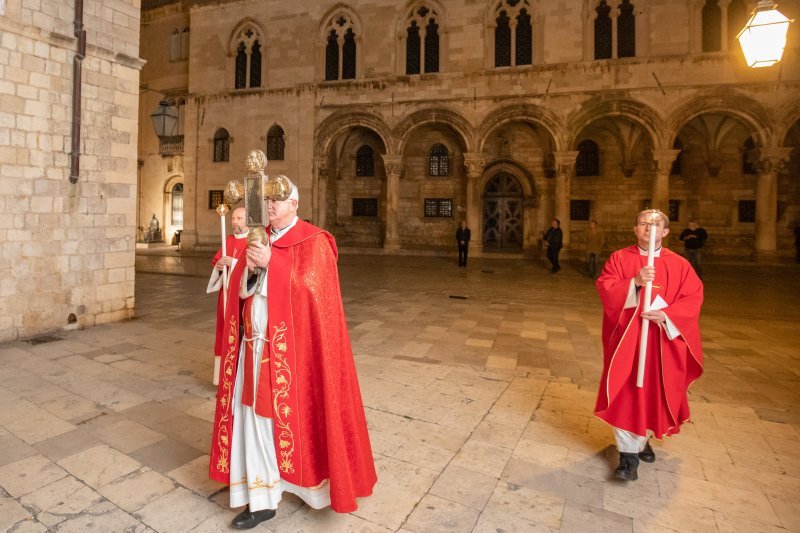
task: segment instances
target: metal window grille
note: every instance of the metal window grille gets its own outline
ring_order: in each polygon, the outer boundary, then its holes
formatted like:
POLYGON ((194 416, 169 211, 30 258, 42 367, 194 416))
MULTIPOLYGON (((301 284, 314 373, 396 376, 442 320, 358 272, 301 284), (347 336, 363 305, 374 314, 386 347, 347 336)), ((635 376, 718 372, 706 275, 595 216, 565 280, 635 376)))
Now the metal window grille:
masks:
POLYGON ((570 220, 581 221, 586 221, 590 220, 590 212, 591 202, 588 200, 570 200, 570 220))
POLYGON ((453 214, 453 200, 450 198, 426 198, 424 201, 424 217, 429 218, 452 218, 453 214))
POLYGON ((352 198, 352 217, 378 217, 378 198, 352 198))

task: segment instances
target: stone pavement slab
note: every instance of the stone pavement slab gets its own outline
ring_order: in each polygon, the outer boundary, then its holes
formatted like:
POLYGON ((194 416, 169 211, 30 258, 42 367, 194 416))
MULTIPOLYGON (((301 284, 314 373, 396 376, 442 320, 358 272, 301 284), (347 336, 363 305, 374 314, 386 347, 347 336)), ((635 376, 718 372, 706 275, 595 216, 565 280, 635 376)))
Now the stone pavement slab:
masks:
MULTIPOLYGON (((609 427, 591 415, 602 363, 600 336, 601 307, 592 281, 580 274, 580 264, 568 264, 555 276, 536 261, 477 258, 464 270, 442 257, 340 256, 341 284, 379 480, 374 493, 351 515, 310 509, 293 495, 285 495, 275 518, 259 526, 256 531, 383 532, 505 532, 606 531, 657 532, 800 531, 800 328, 796 327, 800 281, 797 266, 708 265, 705 274, 706 301, 701 319, 706 354, 706 373, 689 391, 693 417, 678 436, 654 443, 657 462, 640 466, 640 480, 625 485, 610 480, 617 459, 609 427)), ((0 531, 53 531, 216 532, 226 530, 236 511, 228 508, 228 491, 206 477, 215 390, 211 383, 215 295, 205 295, 207 258, 149 255, 138 262, 135 320, 56 334, 62 339, 36 346, 22 341, 0 345, 0 522, 0 531)))

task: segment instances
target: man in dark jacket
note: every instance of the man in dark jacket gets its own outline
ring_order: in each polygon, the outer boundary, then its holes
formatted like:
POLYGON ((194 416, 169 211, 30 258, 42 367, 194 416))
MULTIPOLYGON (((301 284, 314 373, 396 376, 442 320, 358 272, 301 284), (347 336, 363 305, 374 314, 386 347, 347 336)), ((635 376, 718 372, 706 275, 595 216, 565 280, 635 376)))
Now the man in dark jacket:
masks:
POLYGON ((551 226, 545 234, 544 239, 547 246, 547 257, 552 266, 551 273, 557 273, 561 268, 559 262, 559 253, 563 243, 563 233, 560 227, 560 223, 559 219, 555 218, 551 222, 551 226))
POLYGON ((457 230, 455 236, 458 247, 458 267, 466 267, 468 254, 468 248, 471 235, 470 229, 466 227, 466 222, 462 221, 459 228, 457 230))

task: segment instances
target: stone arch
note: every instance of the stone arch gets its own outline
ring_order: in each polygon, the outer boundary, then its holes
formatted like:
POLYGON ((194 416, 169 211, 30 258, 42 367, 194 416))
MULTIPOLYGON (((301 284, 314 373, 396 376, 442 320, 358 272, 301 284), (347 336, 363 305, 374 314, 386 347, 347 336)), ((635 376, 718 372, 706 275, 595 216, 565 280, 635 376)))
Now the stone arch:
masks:
POLYGON ((387 153, 392 153, 393 139, 391 130, 381 116, 366 112, 338 111, 322 121, 316 128, 314 147, 314 156, 319 157, 328 154, 333 143, 342 132, 355 127, 362 127, 373 131, 381 138, 387 153))
POLYGON ((664 122, 655 110, 643 103, 610 95, 606 95, 592 98, 583 103, 580 107, 571 113, 568 119, 568 135, 566 146, 570 147, 574 146, 582 131, 593 122, 600 119, 614 117, 623 117, 642 128, 648 135, 654 149, 667 147, 663 133, 665 129, 664 122))
POLYGON ((485 143, 491 133, 499 127, 511 122, 526 122, 543 127, 549 134, 554 150, 563 150, 565 134, 562 125, 564 121, 548 108, 533 104, 513 104, 500 107, 490 111, 481 123, 476 133, 477 145, 477 151, 483 151, 485 143))
POLYGON ((317 31, 318 44, 325 46, 327 37, 326 30, 332 18, 339 14, 349 17, 352 21, 354 29, 359 37, 363 35, 363 25, 355 10, 346 4, 342 3, 338 3, 326 11, 326 12, 320 19, 317 31))
POLYGON ((520 182, 523 188, 525 199, 536 198, 536 189, 533 173, 523 165, 516 161, 508 159, 499 159, 489 162, 486 166, 479 184, 479 190, 483 191, 489 181, 502 172, 508 173, 516 177, 520 182))
POLYGON ((737 118, 753 129, 761 143, 766 146, 770 146, 776 141, 774 128, 769 125, 776 123, 772 112, 756 101, 744 95, 731 91, 704 91, 691 98, 669 112, 665 121, 664 148, 670 147, 681 130, 689 121, 703 114, 716 113, 737 118))
POLYGON ((412 113, 402 120, 393 130, 396 141, 394 153, 400 154, 404 153, 409 137, 413 131, 422 126, 435 124, 448 126, 460 137, 463 151, 468 152, 472 151, 474 146, 474 129, 470 122, 460 114, 447 108, 435 107, 437 108, 422 109, 412 113))
POLYGON ((238 43, 237 38, 246 27, 251 26, 258 32, 258 36, 263 40, 263 46, 266 48, 269 44, 268 36, 263 25, 251 17, 246 17, 239 21, 229 35, 227 48, 227 52, 229 56, 235 55, 238 43))
POLYGON ((784 117, 779 131, 776 137, 776 142, 778 146, 786 146, 787 137, 794 125, 800 122, 800 98, 790 97, 781 103, 776 113, 777 117, 784 117))

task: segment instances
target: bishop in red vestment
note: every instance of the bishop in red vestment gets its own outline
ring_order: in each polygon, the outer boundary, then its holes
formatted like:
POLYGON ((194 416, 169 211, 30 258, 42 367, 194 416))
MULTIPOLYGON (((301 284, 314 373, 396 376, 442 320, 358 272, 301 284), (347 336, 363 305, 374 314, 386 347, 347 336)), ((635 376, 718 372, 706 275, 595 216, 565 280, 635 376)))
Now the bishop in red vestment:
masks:
POLYGON ((225 322, 226 309, 230 309, 232 313, 238 315, 240 311, 239 286, 241 281, 241 276, 244 271, 248 229, 245 223, 245 210, 242 206, 231 211, 231 226, 234 234, 226 236, 226 249, 227 255, 223 256, 221 247, 217 252, 212 260, 212 272, 207 289, 207 293, 219 292, 216 318, 216 329, 214 349, 215 363, 215 384, 218 379, 219 359, 225 351, 226 339, 225 322), (227 267, 228 279, 228 289, 224 291, 223 267, 227 267))
POLYGON ((248 506, 231 522, 235 528, 248 529, 272 517, 284 491, 295 493, 313 508, 329 506, 336 512, 351 512, 357 508, 356 498, 370 495, 377 478, 341 298, 337 268, 337 249, 332 235, 297 218, 297 191, 293 185, 292 196, 284 200, 269 200, 270 246, 254 243, 247 248, 248 271, 242 278, 242 296, 246 299, 240 323, 232 318, 226 325, 226 350, 222 362, 210 458, 210 478, 230 485, 231 507, 248 506))
POLYGON ((669 233, 669 219, 661 212, 656 231, 656 251, 653 268, 646 265, 650 226, 646 219, 652 211, 640 212, 634 229, 638 244, 613 252, 596 283, 604 308, 602 335, 604 351, 604 364, 595 409, 595 415, 613 426, 621 460, 614 477, 625 480, 636 480, 639 459, 653 463, 655 455, 647 440, 651 435, 659 439, 679 432, 681 424, 689 419, 688 388, 701 375, 703 358, 698 320, 703 299, 703 286, 689 262, 679 255, 661 246, 662 238, 669 233), (641 326, 643 318, 651 321, 647 342, 647 355, 643 388, 636 386, 641 326), (643 312, 644 285, 652 281, 651 311, 643 312))

